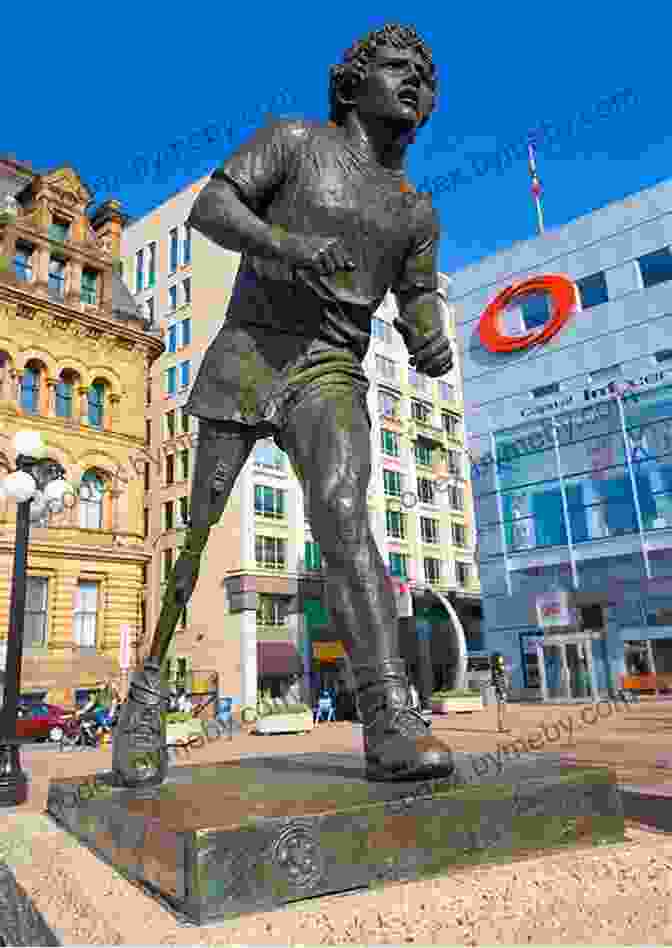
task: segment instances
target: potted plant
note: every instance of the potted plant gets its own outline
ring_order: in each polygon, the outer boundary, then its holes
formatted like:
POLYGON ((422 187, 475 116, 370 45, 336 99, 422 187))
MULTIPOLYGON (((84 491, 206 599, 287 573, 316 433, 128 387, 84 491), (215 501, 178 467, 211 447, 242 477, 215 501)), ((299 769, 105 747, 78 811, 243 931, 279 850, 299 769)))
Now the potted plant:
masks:
POLYGON ((483 709, 483 700, 481 691, 473 689, 454 689, 450 690, 441 690, 433 693, 431 699, 432 712, 442 714, 452 712, 470 712, 483 709))
POLYGON ((271 699, 266 699, 263 710, 255 724, 254 733, 259 734, 290 733, 305 733, 313 730, 314 724, 313 711, 308 705, 300 703, 293 704, 271 699))
POLYGON ((203 736, 203 729, 202 722, 192 714, 188 712, 169 712, 166 716, 166 724, 167 744, 170 745, 184 742, 188 742, 191 737, 203 736))

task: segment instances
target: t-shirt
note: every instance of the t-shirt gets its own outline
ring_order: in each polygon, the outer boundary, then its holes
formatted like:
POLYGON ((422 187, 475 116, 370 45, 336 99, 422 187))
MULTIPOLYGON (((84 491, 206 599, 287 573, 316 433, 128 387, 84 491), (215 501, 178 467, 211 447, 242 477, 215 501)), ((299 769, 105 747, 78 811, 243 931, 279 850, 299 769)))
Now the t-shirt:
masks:
POLYGON ((206 354, 186 408, 190 413, 208 418, 231 419, 251 423, 269 416, 264 405, 287 384, 307 384, 334 370, 368 385, 361 366, 370 342, 371 318, 390 289, 401 294, 417 289, 427 292, 438 289, 437 266, 439 222, 428 195, 408 196, 402 188, 405 173, 382 168, 350 141, 344 129, 307 121, 283 120, 260 129, 212 175, 233 185, 243 202, 270 226, 291 233, 340 238, 357 269, 324 277, 276 258, 268 259, 244 252, 222 329, 206 354), (255 380, 242 405, 238 393, 251 376, 255 380))

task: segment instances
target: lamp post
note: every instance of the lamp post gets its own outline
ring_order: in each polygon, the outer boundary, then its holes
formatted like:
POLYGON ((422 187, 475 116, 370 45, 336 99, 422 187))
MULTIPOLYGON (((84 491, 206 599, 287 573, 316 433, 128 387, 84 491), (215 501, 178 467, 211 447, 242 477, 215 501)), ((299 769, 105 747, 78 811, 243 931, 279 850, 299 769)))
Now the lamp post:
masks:
POLYGON ((39 431, 18 432, 13 440, 16 453, 16 471, 5 478, 1 486, 4 493, 17 502, 16 537, 10 607, 10 617, 6 656, 4 698, 0 716, 0 806, 15 806, 26 802, 28 792, 27 777, 20 765, 20 740, 17 736, 17 716, 21 674, 26 601, 28 540, 31 519, 43 520, 48 511, 59 512, 63 509, 65 494, 72 490, 64 479, 65 470, 59 463, 45 458, 47 450, 39 431), (35 500, 36 505, 31 518, 31 505, 35 500))

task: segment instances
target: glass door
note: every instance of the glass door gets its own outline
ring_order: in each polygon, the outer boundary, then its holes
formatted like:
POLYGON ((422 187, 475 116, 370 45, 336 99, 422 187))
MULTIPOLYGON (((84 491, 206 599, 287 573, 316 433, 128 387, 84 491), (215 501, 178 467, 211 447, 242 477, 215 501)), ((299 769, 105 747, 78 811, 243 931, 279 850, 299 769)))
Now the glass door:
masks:
POLYGON ((561 651, 565 646, 554 644, 544 644, 543 648, 545 672, 548 696, 549 700, 556 700, 566 697, 566 691, 563 680, 562 671, 563 665, 561 651))
POLYGON ((569 672, 569 679, 570 697, 576 699, 587 699, 591 698, 590 681, 590 674, 586 652, 586 642, 573 642, 566 645, 567 664, 569 672))

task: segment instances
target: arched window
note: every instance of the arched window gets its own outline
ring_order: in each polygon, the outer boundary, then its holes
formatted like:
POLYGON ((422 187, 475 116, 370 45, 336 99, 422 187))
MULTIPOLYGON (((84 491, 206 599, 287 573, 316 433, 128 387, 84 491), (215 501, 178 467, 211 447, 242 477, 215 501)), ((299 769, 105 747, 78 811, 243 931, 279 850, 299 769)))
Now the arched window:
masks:
POLYGON ((73 418, 73 391, 74 375, 71 371, 65 370, 61 374, 56 389, 56 413, 57 417, 66 418, 73 418))
POLYGON ((39 364, 30 361, 24 370, 21 382, 21 406, 24 411, 33 414, 39 413, 40 405, 40 382, 41 370, 39 364))
POLYGON ((91 386, 88 391, 88 421, 91 426, 99 428, 103 428, 104 418, 105 384, 103 381, 97 380, 91 386))
POLYGON ((90 469, 84 473, 80 487, 80 528, 102 529, 104 525, 103 508, 105 489, 105 480, 97 471, 90 469))

